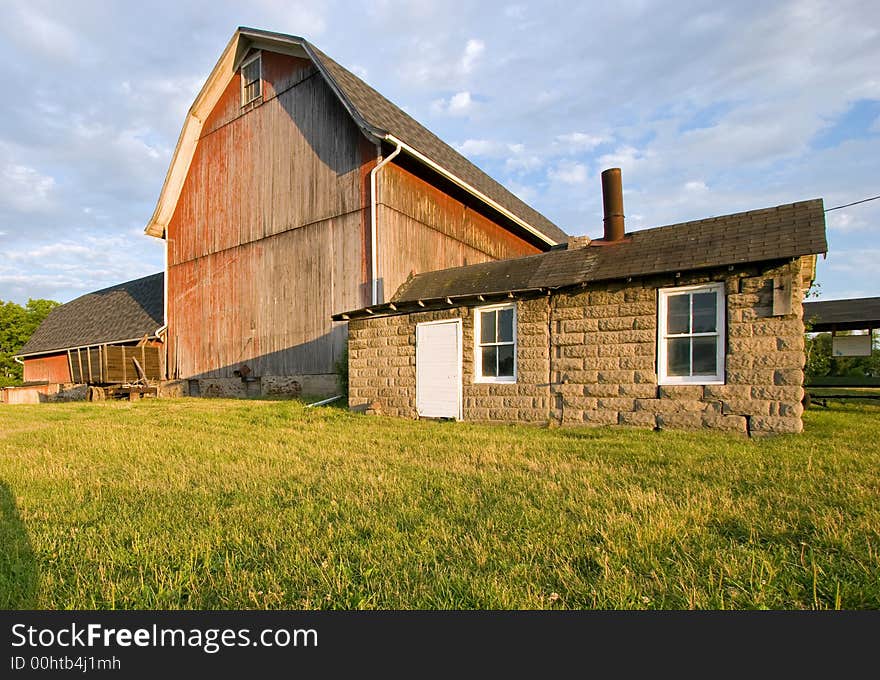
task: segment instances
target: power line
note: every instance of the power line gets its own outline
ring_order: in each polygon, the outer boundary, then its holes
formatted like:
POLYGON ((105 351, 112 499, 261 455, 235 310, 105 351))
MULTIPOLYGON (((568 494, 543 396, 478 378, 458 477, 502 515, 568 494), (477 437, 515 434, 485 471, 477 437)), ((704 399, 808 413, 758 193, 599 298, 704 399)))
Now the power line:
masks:
POLYGON ((827 212, 844 208, 880 199, 880 195, 868 198, 857 201, 850 203, 829 208, 825 209, 825 212, 827 212))

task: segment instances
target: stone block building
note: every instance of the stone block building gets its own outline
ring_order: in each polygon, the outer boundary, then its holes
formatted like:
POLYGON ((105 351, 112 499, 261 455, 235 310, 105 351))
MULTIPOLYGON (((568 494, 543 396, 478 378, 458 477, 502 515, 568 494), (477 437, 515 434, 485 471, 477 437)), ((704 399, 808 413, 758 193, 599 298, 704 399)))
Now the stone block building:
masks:
POLYGON ((606 232, 603 240, 571 239, 566 246, 538 255, 420 274, 403 284, 389 303, 335 315, 349 324, 349 406, 405 417, 442 417, 466 420, 569 425, 627 425, 654 428, 709 428, 753 435, 801 432, 804 353, 803 296, 814 278, 816 254, 826 252, 824 213, 821 199, 628 233, 608 215, 606 194, 606 232))

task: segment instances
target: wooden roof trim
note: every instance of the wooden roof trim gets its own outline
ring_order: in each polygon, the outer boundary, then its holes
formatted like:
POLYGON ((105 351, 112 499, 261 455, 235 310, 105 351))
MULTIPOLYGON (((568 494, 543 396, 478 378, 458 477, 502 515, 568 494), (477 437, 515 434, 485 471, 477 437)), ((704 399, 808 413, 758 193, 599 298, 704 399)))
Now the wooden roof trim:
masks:
POLYGON ((492 299, 511 299, 520 296, 545 292, 550 290, 549 288, 541 287, 503 291, 445 296, 415 300, 390 302, 335 314, 331 318, 335 321, 346 321, 354 319, 406 314, 422 311, 429 311, 432 307, 446 308, 457 303, 466 304, 469 300, 476 305, 492 299))
POLYGON ((233 74, 240 33, 240 28, 233 35, 207 79, 188 112, 171 160, 154 212, 145 230, 148 235, 164 239, 167 226, 173 214, 192 161, 205 119, 222 94, 233 74))

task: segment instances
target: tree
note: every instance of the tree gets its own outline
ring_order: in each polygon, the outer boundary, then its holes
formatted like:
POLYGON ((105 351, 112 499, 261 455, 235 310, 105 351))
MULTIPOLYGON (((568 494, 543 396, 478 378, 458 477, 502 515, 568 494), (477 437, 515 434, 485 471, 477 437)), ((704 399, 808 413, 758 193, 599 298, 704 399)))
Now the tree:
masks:
POLYGON ((60 304, 55 301, 43 299, 29 299, 24 307, 10 301, 6 302, 0 301, 0 386, 20 383, 22 376, 22 366, 13 360, 13 356, 20 350, 52 310, 60 304))
POLYGON ((806 364, 805 371, 808 379, 825 377, 829 376, 859 378, 880 377, 880 338, 872 338, 873 350, 871 356, 859 357, 835 357, 832 353, 832 337, 830 333, 819 333, 806 338, 806 364))

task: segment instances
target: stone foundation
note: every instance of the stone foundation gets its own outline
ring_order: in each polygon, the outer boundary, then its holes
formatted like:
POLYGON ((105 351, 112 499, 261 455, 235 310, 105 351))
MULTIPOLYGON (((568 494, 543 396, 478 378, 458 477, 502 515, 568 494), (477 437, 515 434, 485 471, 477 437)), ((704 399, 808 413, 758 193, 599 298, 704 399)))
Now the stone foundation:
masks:
POLYGON ((334 396, 340 393, 336 374, 319 374, 315 375, 285 376, 263 376, 244 381, 240 378, 197 378, 182 380, 164 381, 159 388, 159 396, 168 398, 185 396, 223 398, 275 397, 281 396, 292 397, 325 397, 334 396))
POLYGON ((656 428, 708 428, 754 435, 802 431, 804 344, 802 259, 763 267, 754 266, 706 273, 660 276, 627 283, 617 282, 517 301, 517 384, 483 384, 474 382, 474 308, 458 307, 400 315, 349 321, 349 404, 351 408, 415 418, 415 327, 421 322, 460 318, 463 326, 463 418, 467 420, 585 425, 621 425, 656 428), (724 385, 659 385, 656 372, 657 289, 724 281, 727 312, 726 380, 724 385), (774 313, 774 284, 787 281, 791 299, 786 301, 785 314, 774 313))
POLYGON ((175 398, 184 397, 189 395, 189 382, 185 380, 169 380, 160 382, 157 388, 157 396, 160 398, 175 398))

